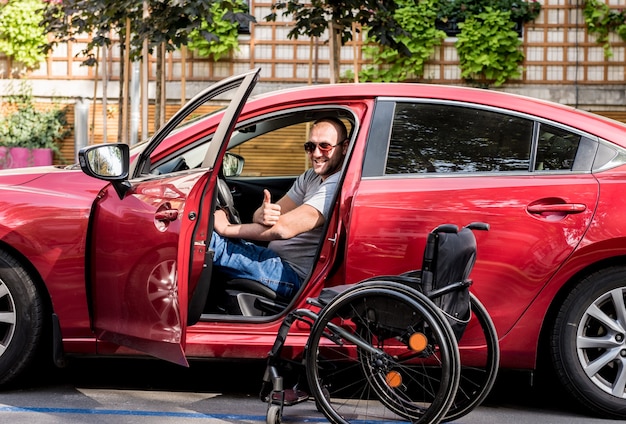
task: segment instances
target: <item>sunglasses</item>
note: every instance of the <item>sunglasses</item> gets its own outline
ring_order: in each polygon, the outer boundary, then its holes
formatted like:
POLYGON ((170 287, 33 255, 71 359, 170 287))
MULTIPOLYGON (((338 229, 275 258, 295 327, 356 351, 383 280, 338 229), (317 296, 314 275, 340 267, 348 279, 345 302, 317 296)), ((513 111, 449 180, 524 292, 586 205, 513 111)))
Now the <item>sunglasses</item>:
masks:
POLYGON ((317 144, 313 142, 309 141, 309 142, 304 143, 304 150, 309 153, 310 153, 314 152, 316 148, 319 148, 320 152, 324 153, 328 153, 329 152, 336 147, 344 143, 342 142, 338 143, 334 145, 324 142, 318 143, 317 144))

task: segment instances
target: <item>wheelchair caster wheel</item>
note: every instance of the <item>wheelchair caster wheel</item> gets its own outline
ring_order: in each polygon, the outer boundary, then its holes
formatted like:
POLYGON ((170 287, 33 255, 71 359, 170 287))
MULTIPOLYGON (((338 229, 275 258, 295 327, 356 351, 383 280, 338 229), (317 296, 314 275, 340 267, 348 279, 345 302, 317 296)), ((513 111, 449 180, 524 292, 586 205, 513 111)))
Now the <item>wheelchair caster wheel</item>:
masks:
POLYGON ((279 424, 281 423, 282 413, 280 406, 276 405, 271 405, 268 409, 266 419, 266 423, 269 424, 279 424))

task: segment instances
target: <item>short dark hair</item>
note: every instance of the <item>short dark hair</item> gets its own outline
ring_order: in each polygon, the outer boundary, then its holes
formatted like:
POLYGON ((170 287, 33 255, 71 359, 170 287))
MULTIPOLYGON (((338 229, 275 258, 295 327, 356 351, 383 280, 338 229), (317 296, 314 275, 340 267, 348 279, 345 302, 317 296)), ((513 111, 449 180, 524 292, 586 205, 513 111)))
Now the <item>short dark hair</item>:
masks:
POLYGON ((337 142, 342 142, 347 139, 348 132, 345 124, 339 118, 332 116, 326 116, 316 120, 313 125, 324 122, 329 123, 336 129, 338 134, 338 138, 337 142))

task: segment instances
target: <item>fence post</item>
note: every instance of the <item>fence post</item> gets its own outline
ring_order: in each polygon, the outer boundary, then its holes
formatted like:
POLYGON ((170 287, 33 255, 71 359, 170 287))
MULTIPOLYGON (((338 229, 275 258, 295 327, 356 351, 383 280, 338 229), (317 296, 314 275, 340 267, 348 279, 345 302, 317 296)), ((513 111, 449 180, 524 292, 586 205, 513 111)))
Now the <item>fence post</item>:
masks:
POLYGON ((78 161, 78 151, 83 147, 88 146, 88 134, 89 112, 89 103, 83 98, 77 98, 74 108, 74 152, 76 161, 78 161))

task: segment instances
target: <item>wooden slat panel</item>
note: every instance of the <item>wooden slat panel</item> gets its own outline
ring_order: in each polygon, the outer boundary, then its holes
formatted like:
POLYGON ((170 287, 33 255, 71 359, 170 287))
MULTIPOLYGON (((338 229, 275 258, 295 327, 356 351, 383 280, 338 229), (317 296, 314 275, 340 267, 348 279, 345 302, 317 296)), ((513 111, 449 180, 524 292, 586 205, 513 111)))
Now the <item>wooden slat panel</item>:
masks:
MULTIPOLYGON (((95 104, 91 103, 89 107, 88 118, 88 126, 89 130, 88 145, 99 144, 104 143, 104 126, 105 118, 103 112, 103 106, 101 103, 95 104)), ((106 141, 110 143, 118 141, 118 108, 117 103, 108 105, 106 117, 106 141)), ((76 155, 75 149, 74 130, 70 135, 64 139, 61 145, 62 158, 56 158, 55 163, 74 163, 76 155)), ((148 128, 150 135, 154 133, 154 122, 155 110, 154 105, 150 105, 148 113, 148 128)), ((180 109, 180 105, 172 104, 166 106, 166 120, 180 109)), ((208 113, 219 108, 219 106, 205 106, 198 109, 194 116, 208 113)), ((67 116, 68 122, 73 128, 74 122, 74 108, 70 105, 67 116)))
POLYGON ((74 147, 74 133, 73 129, 74 117, 74 109, 73 105, 66 105, 66 118, 69 126, 71 126, 72 130, 64 140, 59 144, 59 148, 61 155, 55 155, 54 160, 54 164, 71 164, 76 162, 75 158, 74 147))
POLYGON ((258 137, 232 150, 233 153, 239 154, 245 158, 244 175, 251 176, 255 175, 262 176, 281 176, 298 175, 309 167, 307 157, 302 147, 307 138, 307 124, 298 124, 275 131, 258 137))
POLYGON ((625 123, 626 123, 626 111, 594 111, 594 113, 625 123))
MULTIPOLYGON (((308 130, 306 124, 300 124, 289 127, 258 137, 243 146, 232 150, 233 152, 242 155, 246 160, 244 170, 246 175, 270 176, 297 175, 309 167, 306 155, 301 147, 306 140, 308 130)), ((103 142, 103 135, 104 121, 101 104, 92 105, 89 112, 90 144, 98 144, 103 142)), ((66 164, 75 162, 74 141, 74 132, 63 141, 61 146, 62 156, 66 164)), ((117 105, 113 113, 107 114, 107 142, 117 142, 117 105)), ((168 105, 166 109, 166 117, 170 117, 179 109, 179 105, 168 105)), ((207 106, 197 110, 200 115, 219 108, 219 106, 207 106)), ((154 107, 150 107, 149 114, 149 122, 154 123, 154 107)), ((68 121, 73 123, 74 115, 73 107, 69 109, 68 121)), ((153 132, 153 124, 148 126, 153 132)), ((56 163, 61 163, 60 158, 56 163)), ((108 111, 112 111, 111 106, 108 111)))

